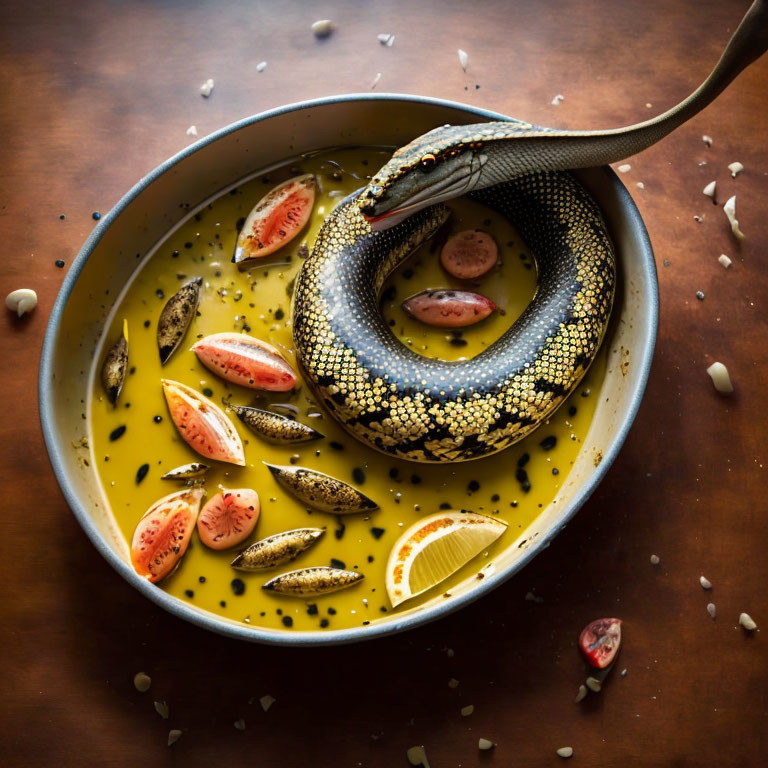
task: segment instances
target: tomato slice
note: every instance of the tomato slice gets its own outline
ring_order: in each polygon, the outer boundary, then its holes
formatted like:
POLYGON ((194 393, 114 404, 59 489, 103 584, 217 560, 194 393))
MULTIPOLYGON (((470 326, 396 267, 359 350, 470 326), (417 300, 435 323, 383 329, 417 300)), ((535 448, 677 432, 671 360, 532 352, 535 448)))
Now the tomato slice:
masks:
POLYGON ((604 669, 612 663, 620 647, 621 641, 621 620, 616 618, 602 618, 591 622, 581 632, 579 638, 579 647, 591 666, 600 669, 604 669))
POLYGON ((497 308, 493 302, 482 295, 470 292, 450 289, 428 290, 414 295, 403 301, 402 307, 405 312, 415 319, 428 325, 438 327, 466 327, 477 323, 488 317, 497 308))
POLYGON ((273 189, 257 203, 249 214, 238 237, 235 251, 232 261, 238 263, 250 259, 261 258, 274 252, 293 239, 304 227, 309 219, 314 204, 316 191, 316 178, 311 174, 306 174, 291 179, 273 189))
POLYGON ((494 239, 488 234, 479 230, 465 230, 451 237, 442 248, 440 256, 440 262, 443 267, 451 276, 461 279, 475 279, 489 272, 498 260, 498 247, 494 239))
POLYGON ((229 332, 223 332, 208 336, 195 343, 191 349, 202 363, 217 375, 227 380, 245 387, 270 391, 288 391, 296 385, 297 377, 290 365, 284 360, 277 348, 265 342, 245 334, 229 332))
POLYGON ((140 520, 135 530, 131 545, 131 561, 137 573, 151 582, 156 583, 172 572, 183 556, 188 546, 198 513, 204 491, 197 487, 177 492, 164 497, 151 506, 140 520))
POLYGON ((253 489, 225 489, 208 501, 201 511, 197 521, 197 528, 201 541, 208 547, 215 550, 227 549, 240 543, 252 533, 258 520, 260 512, 260 503, 258 494, 253 489))

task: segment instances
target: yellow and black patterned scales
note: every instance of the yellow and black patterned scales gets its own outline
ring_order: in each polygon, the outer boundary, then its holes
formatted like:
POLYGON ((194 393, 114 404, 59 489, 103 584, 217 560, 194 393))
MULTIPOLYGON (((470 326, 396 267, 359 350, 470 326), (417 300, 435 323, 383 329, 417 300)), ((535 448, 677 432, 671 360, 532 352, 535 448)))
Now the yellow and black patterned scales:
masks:
POLYGON ((470 196, 509 218, 533 253, 538 271, 538 292, 525 312, 503 336, 474 359, 452 362, 428 359, 410 350, 395 338, 379 311, 379 292, 386 276, 445 221, 448 209, 439 205, 418 212, 393 228, 375 233, 357 208, 355 196, 344 201, 330 214, 298 278, 294 295, 294 343, 307 378, 326 407, 350 433, 381 451, 405 459, 424 462, 461 461, 490 455, 523 438, 553 411, 579 382, 597 353, 609 319, 616 281, 614 252, 597 206, 570 174, 538 172, 474 193, 470 196))

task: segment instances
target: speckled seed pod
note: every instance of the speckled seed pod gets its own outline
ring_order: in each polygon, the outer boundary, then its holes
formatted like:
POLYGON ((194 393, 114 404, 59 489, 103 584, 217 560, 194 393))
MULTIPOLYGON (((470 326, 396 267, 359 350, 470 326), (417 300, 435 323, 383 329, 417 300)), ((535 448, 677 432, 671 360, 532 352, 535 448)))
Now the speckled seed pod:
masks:
POLYGON ((195 315, 199 301, 200 288, 202 281, 202 277, 196 277, 184 284, 166 303, 159 318, 157 332, 157 341, 161 363, 165 364, 181 343, 195 315))
POLYGON ((321 566, 292 571, 278 576, 265 583, 262 588, 268 591, 273 591, 288 595, 300 596, 324 594, 337 591, 353 585, 364 578, 362 573, 321 566))
POLYGON ((314 509, 335 514, 349 514, 372 511, 379 508, 377 504, 352 486, 328 475, 308 468, 272 465, 265 462, 277 481, 301 501, 314 509))
POLYGON ((279 414, 249 406, 230 405, 231 409, 235 412, 242 422, 261 438, 273 444, 295 444, 314 440, 324 437, 321 433, 298 421, 279 414))
POLYGON ((324 535, 324 530, 316 528, 304 528, 279 533, 261 540, 251 545, 236 556, 231 564, 234 569, 245 571, 253 571, 270 569, 290 562, 314 545, 324 535))
POLYGON ((162 480, 185 480, 200 477, 206 473, 209 469, 208 465, 197 462, 193 462, 175 468, 162 475, 162 480))
POLYGON ((122 389, 127 369, 128 359, 128 333, 127 320, 123 320, 122 332, 120 337, 107 354, 103 363, 101 374, 102 385, 110 402, 115 405, 122 389))

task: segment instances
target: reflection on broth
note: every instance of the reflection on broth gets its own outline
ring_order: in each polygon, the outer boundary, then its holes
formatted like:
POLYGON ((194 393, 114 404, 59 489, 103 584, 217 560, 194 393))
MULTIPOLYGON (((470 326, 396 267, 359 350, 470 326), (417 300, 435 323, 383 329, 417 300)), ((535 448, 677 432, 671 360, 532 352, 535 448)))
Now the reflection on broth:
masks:
MULTIPOLYGON (((588 429, 604 373, 605 357, 602 351, 582 383, 551 419, 525 440, 499 454, 478 461, 452 465, 422 465, 389 458, 357 442, 324 413, 300 378, 291 392, 269 392, 245 388, 215 376, 189 348, 207 335, 244 332, 277 348, 298 374, 291 338, 291 294, 294 279, 328 211, 389 157, 379 150, 354 149, 329 152, 252 179, 203 206, 161 244, 141 268, 119 302, 94 363, 90 417, 92 456, 118 526, 129 544, 140 518, 157 500, 191 483, 205 484, 206 501, 231 489, 254 489, 260 497, 261 512, 254 531, 238 547, 220 552, 205 547, 195 531, 180 566, 157 586, 196 606, 242 623, 288 631, 347 628, 375 623, 394 612, 385 589, 385 568, 392 545, 415 521, 443 509, 467 510, 503 519, 509 525, 504 535, 454 575, 396 609, 404 612, 445 592, 484 566, 552 501, 569 472, 588 429), (320 183, 309 226, 299 236, 266 258, 235 265, 231 261, 239 228, 256 202, 276 185, 300 173, 316 173, 320 183), (245 467, 200 457, 182 439, 168 413, 161 378, 188 386, 222 408, 239 434, 245 450, 245 467), (283 486, 268 465, 311 468, 353 486, 380 508, 342 516, 310 509, 283 486), (197 313, 177 350, 161 366, 156 337, 158 320, 168 298, 196 276, 202 278, 197 313), (305 550, 270 570, 244 570, 230 566, 240 551, 270 536, 303 529, 322 530, 305 550), (299 597, 261 588, 284 572, 314 567, 330 568, 365 575, 339 592, 299 597), (122 332, 125 318, 130 342, 127 376, 114 406, 101 385, 101 363, 122 332), (323 437, 282 443, 263 438, 281 425, 269 413, 296 419, 323 437), (179 469, 179 479, 162 478, 175 469, 204 462, 209 470, 179 469), (262 425, 262 432, 248 426, 248 417, 262 425)), ((455 361, 477 355, 508 329, 530 301, 536 289, 535 266, 525 246, 506 220, 477 204, 462 200, 449 202, 453 214, 447 226, 396 270, 383 287, 381 309, 395 336, 406 346, 426 356, 455 361), (470 291, 490 299, 499 309, 478 325, 453 329, 426 326, 404 312, 400 302, 422 291, 439 288, 470 291), (440 247, 453 233, 476 228, 492 234, 499 247, 499 263, 479 279, 459 281, 448 276, 439 264, 440 247)))

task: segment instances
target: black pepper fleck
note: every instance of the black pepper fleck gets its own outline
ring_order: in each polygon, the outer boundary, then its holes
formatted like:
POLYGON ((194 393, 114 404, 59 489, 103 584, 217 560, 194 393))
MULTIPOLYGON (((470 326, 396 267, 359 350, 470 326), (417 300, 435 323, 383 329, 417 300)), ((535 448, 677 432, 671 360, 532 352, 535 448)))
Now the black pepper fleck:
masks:
POLYGON ((543 450, 548 451, 554 448, 557 443, 557 439, 555 435, 550 435, 543 439, 539 444, 543 450))
POLYGON ((378 540, 386 533, 385 529, 378 527, 372 527, 370 530, 374 538, 378 540))
POLYGON ((155 415, 153 418, 154 423, 161 423, 163 419, 164 418, 160 415, 155 415))
POLYGON ((318 613, 318 608, 317 604, 309 604, 307 607, 307 614, 311 616, 319 614, 318 613))
POLYGON ((325 618, 322 618, 320 622, 320 627, 323 628, 327 628, 329 625, 329 620, 325 618))
POLYGON ((246 587, 245 583, 239 578, 236 578, 231 581, 231 587, 234 594, 238 596, 244 594, 246 587))
POLYGON ((148 463, 146 463, 141 465, 137 471, 135 480, 136 484, 140 484, 146 476, 150 468, 148 463))
POLYGON ((186 589, 188 590, 185 590, 185 596, 189 598, 193 598, 194 596, 194 591, 190 589, 186 589))
POLYGON ((208 389, 207 387, 202 390, 202 394, 206 396, 207 397, 211 397, 213 396, 213 392, 209 387, 208 389))
POLYGON ((284 616, 283 618, 282 616, 282 621, 283 625, 289 628, 293 626, 293 621, 292 617, 288 616, 284 616))
POLYGON ((346 564, 340 560, 335 558, 331 558, 330 562, 330 566, 333 568, 344 570, 346 569, 346 564))
POLYGON ((284 312, 282 308, 279 308, 275 311, 274 316, 275 320, 282 320, 284 317, 284 312))
POLYGON ((112 431, 109 436, 109 441, 114 441, 120 438, 125 433, 126 429, 126 425, 121 425, 112 431))
POLYGON ((358 467, 355 467, 352 472, 352 476, 355 483, 361 485, 365 483, 366 477, 365 473, 363 469, 358 467))
POLYGON ((470 492, 474 492, 479 490, 480 488, 480 484, 477 480, 473 480, 471 481, 470 481, 467 487, 470 492))

